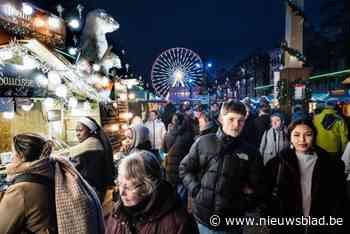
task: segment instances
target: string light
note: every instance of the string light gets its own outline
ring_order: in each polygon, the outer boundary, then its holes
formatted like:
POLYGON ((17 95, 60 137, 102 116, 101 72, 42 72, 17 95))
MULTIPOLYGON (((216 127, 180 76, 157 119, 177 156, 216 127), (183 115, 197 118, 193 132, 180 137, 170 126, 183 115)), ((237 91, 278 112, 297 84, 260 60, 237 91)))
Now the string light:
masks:
POLYGON ((3 112, 3 117, 6 119, 13 119, 15 115, 15 113, 13 112, 3 112))
POLYGON ((49 17, 48 22, 49 26, 53 29, 59 29, 61 26, 61 22, 59 18, 55 17, 51 17, 53 16, 49 17))
POLYGON ((29 16, 33 15, 34 11, 34 10, 29 4, 25 3, 23 3, 22 6, 22 10, 25 15, 29 16))
POLYGON ((69 100, 68 104, 70 108, 74 109, 75 108, 76 108, 78 104, 78 100, 74 97, 70 97, 69 100))
POLYGON ((28 105, 22 105, 21 107, 24 111, 28 112, 29 111, 34 107, 34 103, 32 103, 28 105))
POLYGON ((55 92, 58 97, 66 98, 65 97, 67 96, 68 91, 66 86, 64 85, 59 85, 56 90, 56 92, 55 92))
POLYGON ((52 98, 46 98, 43 103, 46 109, 49 110, 54 108, 54 99, 52 98))

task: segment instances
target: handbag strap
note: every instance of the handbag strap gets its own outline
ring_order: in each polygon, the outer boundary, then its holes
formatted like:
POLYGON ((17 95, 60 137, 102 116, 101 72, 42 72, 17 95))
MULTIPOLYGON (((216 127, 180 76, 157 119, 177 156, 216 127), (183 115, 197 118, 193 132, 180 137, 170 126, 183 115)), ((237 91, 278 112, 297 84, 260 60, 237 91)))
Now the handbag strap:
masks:
POLYGON ((273 195, 275 195, 276 196, 278 192, 278 190, 280 183, 282 171, 282 162, 281 160, 278 164, 278 169, 276 178, 276 182, 274 187, 272 191, 273 195))

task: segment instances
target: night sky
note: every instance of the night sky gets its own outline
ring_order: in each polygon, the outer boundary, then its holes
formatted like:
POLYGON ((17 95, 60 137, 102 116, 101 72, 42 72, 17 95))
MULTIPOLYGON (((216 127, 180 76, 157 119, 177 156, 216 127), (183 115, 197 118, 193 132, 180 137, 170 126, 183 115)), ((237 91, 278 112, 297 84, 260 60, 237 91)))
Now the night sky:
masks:
MULTIPOLYGON (((114 41, 126 49, 129 62, 133 68, 145 77, 149 77, 151 66, 156 57, 164 50, 175 47, 183 47, 191 49, 198 53, 203 59, 213 61, 215 68, 230 67, 256 49, 269 49, 279 45, 284 38, 285 6, 283 0, 180 0, 173 1, 163 0, 131 0, 123 1, 101 0, 85 0, 84 4, 90 9, 99 8, 104 9, 116 19, 121 25, 120 29, 112 34, 114 41)), ((319 10, 319 0, 305 0, 306 17, 314 22, 317 17, 319 10)))

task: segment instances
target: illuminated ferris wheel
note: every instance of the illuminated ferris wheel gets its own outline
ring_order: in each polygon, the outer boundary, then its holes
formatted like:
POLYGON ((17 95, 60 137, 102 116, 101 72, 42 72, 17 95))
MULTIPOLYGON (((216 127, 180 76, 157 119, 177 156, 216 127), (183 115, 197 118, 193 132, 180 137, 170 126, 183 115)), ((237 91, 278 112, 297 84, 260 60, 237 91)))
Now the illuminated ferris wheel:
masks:
POLYGON ((152 84, 158 95, 164 97, 167 95, 172 88, 181 87, 191 89, 195 87, 200 85, 203 75, 203 67, 202 62, 200 58, 196 53, 191 50, 184 48, 171 48, 161 53, 157 58, 154 63, 152 67, 151 74, 152 84))

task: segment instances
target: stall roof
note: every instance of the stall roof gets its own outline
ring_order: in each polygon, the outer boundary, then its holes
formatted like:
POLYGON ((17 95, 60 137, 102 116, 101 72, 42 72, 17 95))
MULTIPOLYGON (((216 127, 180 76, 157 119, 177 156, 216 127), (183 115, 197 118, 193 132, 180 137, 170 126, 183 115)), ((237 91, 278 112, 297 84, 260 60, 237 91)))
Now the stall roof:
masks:
POLYGON ((35 58, 40 61, 40 65, 49 71, 56 71, 65 82, 65 83, 72 93, 74 93, 80 96, 85 97, 98 102, 101 101, 106 101, 104 97, 100 95, 97 91, 92 85, 88 84, 85 78, 81 75, 79 73, 73 64, 72 64, 60 55, 50 50, 45 46, 35 39, 29 40, 23 40, 10 42, 9 44, 1 46, 0 48, 7 48, 19 50, 23 53, 29 53, 34 54, 35 58))

